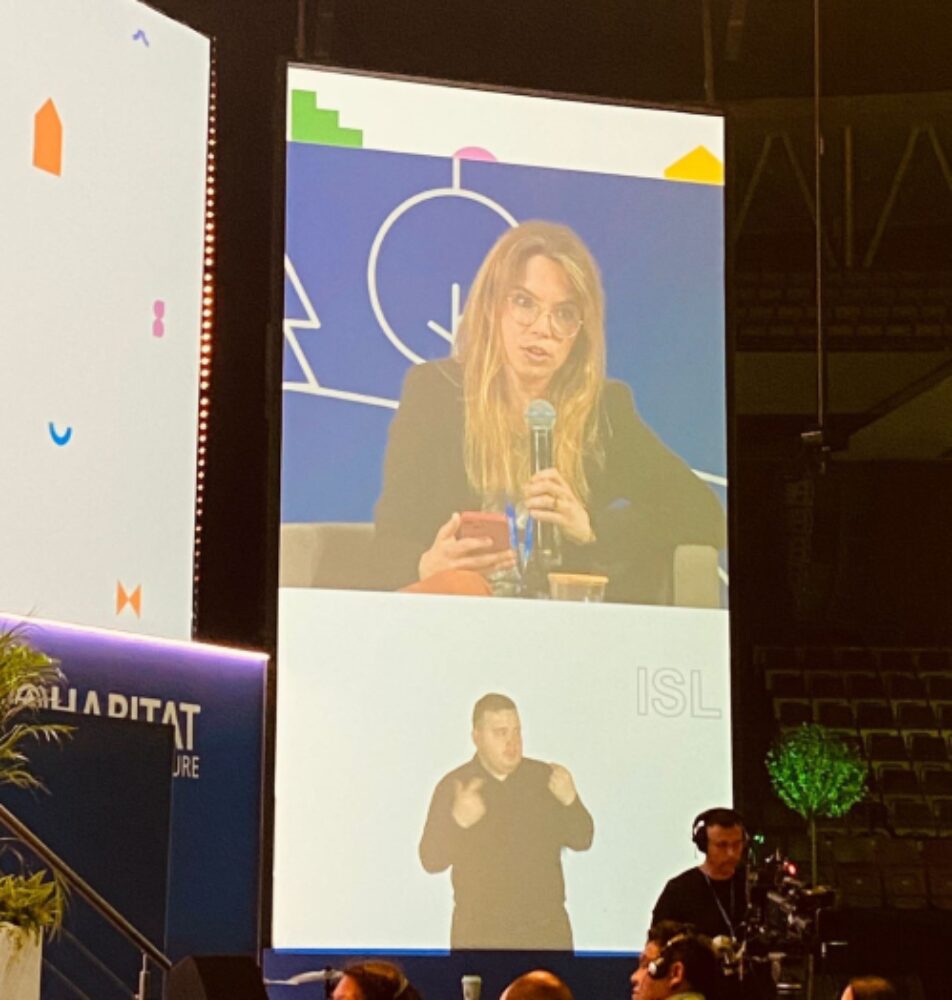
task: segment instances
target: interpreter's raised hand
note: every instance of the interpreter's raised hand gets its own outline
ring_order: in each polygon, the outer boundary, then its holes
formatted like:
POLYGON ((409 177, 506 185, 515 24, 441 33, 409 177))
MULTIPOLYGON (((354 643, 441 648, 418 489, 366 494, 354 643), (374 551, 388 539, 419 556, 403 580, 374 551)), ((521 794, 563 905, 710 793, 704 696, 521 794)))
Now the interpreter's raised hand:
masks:
POLYGON ((555 763, 550 763, 550 775, 548 783, 548 788, 558 801, 567 806, 571 805, 577 797, 577 793, 571 773, 564 767, 555 763))
POLYGON ((511 549, 495 552, 487 551, 493 547, 492 538, 455 538, 461 523, 460 513, 454 513, 438 530, 432 545, 420 558, 418 565, 419 580, 424 580, 438 572, 446 570, 471 570, 488 576, 498 571, 512 568, 516 562, 516 553, 511 549))
POLYGON ((578 544, 586 544, 595 540, 588 511, 556 468, 547 468, 534 474, 525 488, 525 502, 529 515, 538 521, 557 525, 564 537, 578 544))
POLYGON ((476 824, 486 814, 486 806, 481 791, 485 779, 481 777, 474 777, 465 784, 457 779, 455 785, 454 800, 452 810, 453 819, 461 828, 466 829, 476 824))

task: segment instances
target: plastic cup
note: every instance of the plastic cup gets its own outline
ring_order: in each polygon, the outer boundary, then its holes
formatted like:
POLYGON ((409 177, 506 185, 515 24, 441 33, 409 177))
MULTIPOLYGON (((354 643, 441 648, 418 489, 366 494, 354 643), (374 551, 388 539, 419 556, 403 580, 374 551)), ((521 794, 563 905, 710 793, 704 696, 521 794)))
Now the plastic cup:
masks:
POLYGON ((548 577, 551 600, 591 602, 595 603, 604 601, 605 590, 608 580, 608 576, 570 573, 549 573, 548 577))
POLYGON ((462 992, 464 1000, 480 1000, 482 982, 481 976, 469 974, 462 976, 462 992))

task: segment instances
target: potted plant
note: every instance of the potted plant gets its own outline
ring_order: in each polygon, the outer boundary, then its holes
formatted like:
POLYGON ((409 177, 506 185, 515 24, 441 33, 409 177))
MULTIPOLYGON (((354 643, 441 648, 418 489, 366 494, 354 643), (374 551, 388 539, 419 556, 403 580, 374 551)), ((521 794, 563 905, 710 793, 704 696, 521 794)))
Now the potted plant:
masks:
MULTIPOLYGON (((7 843, 2 853, 7 860, 12 858, 17 871, 0 871, 0 996, 7 1000, 36 1000, 39 996, 43 934, 56 934, 61 925, 64 911, 65 889, 59 879, 43 870, 30 872, 20 852, 7 843)), ((63 677, 56 663, 25 640, 20 629, 0 629, 0 783, 26 789, 44 790, 43 781, 32 772, 26 750, 30 741, 60 741, 70 733, 73 726, 36 722, 35 711, 45 703, 44 694, 63 681, 63 677)))
POLYGON ((766 765, 775 792, 784 803, 807 820, 811 847, 810 881, 815 882, 817 867, 816 817, 840 817, 862 799, 866 791, 866 766, 859 754, 833 732, 818 724, 805 724, 783 734, 767 754, 766 765))

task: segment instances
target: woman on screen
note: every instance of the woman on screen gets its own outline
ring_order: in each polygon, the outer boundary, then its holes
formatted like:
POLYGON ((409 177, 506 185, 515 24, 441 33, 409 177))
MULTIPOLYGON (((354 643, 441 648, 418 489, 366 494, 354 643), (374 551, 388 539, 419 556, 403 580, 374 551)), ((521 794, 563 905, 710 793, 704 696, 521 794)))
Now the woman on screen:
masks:
POLYGON ((569 227, 536 220, 509 229, 492 248, 476 274, 449 358, 410 368, 389 434, 382 492, 375 509, 375 544, 378 563, 390 586, 400 587, 457 570, 497 578, 516 566, 516 553, 483 537, 458 537, 462 511, 511 510, 522 527, 528 518, 557 527, 562 570, 603 573, 609 577, 608 599, 644 603, 671 603, 674 548, 685 543, 724 547, 725 515, 714 493, 638 418, 628 386, 605 377, 604 301, 598 268, 587 248, 569 227), (530 402, 545 399, 555 409, 551 466, 532 473, 526 414, 530 402))

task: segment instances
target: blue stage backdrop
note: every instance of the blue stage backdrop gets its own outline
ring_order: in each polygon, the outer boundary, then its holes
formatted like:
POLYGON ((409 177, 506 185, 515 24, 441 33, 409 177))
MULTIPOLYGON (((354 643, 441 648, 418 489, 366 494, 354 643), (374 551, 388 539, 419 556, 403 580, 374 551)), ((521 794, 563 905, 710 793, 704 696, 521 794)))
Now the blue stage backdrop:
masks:
MULTIPOLYGON (((60 662, 67 683, 50 698, 48 707, 67 715, 95 715, 168 725, 173 728, 174 747, 166 936, 166 951, 173 959, 195 953, 254 953, 257 947, 264 699, 267 656, 192 643, 157 640, 43 622, 0 618, 0 628, 18 626, 28 641, 60 662)), ((83 845, 93 871, 113 849, 105 839, 83 845)), ((111 828, 116 839, 125 837, 120 816, 111 828)), ((80 853, 70 856, 80 875, 85 872, 80 853)), ((115 789, 118 803, 123 789, 115 789)))
MULTIPOLYGON (((0 800, 70 866, 80 871, 91 886, 160 949, 165 949, 174 735, 172 727, 97 715, 76 715, 69 720, 72 730, 67 740, 29 744, 28 753, 32 771, 45 783, 47 795, 3 785, 0 789, 0 800)), ((42 979, 41 1000, 62 1000, 67 979, 76 993, 104 1000, 126 1000, 129 991, 118 986, 136 984, 141 963, 140 952, 117 933, 76 893, 70 895, 61 934, 44 942, 43 957, 46 969, 42 979)), ((19 844, 16 850, 3 853, 3 870, 17 872, 26 853, 19 844)), ((63 723, 62 712, 41 711, 33 718, 42 723, 63 723)))

